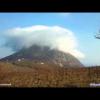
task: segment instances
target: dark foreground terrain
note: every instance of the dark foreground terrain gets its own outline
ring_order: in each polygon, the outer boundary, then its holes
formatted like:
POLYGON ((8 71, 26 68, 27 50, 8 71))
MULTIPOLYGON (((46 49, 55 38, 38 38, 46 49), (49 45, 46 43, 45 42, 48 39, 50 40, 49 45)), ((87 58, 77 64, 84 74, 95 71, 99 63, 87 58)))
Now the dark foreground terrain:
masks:
MULTIPOLYGON (((89 84, 92 83, 99 83, 100 81, 100 67, 85 68, 84 67, 80 68, 68 68, 58 67, 55 65, 49 64, 37 63, 37 64, 30 62, 18 62, 12 63, 4 62, 0 62, 0 84, 7 84, 11 84, 11 87, 89 87, 89 84)), ((3 85, 0 85, 1 86, 3 85)))

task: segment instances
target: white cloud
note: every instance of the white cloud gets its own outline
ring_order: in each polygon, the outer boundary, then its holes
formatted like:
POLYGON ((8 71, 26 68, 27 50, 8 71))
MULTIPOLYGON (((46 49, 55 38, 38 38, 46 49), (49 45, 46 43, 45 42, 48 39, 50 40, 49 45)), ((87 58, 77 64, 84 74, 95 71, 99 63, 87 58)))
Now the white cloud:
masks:
POLYGON ((19 27, 7 30, 5 33, 6 39, 7 37, 6 46, 8 46, 14 49, 14 50, 18 50, 24 47, 27 48, 33 45, 48 46, 52 49, 55 48, 56 48, 64 52, 67 52, 73 55, 78 58, 84 58, 85 56, 84 54, 77 49, 78 45, 77 40, 74 33, 67 29, 59 26, 50 26, 38 25, 34 25, 36 26, 25 27, 23 28, 19 27))

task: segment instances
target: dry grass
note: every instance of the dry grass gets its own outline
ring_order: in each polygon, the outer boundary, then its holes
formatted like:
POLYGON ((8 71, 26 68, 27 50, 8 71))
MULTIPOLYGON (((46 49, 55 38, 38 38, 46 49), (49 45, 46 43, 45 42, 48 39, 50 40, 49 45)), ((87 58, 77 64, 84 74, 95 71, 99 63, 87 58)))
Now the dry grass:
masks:
POLYGON ((55 65, 43 64, 45 65, 31 63, 31 65, 29 64, 30 65, 23 63, 14 63, 16 64, 6 63, 0 62, 0 84, 3 83, 11 83, 12 85, 12 87, 88 87, 90 82, 100 82, 100 68, 97 67, 93 68, 62 68, 58 67, 55 65))

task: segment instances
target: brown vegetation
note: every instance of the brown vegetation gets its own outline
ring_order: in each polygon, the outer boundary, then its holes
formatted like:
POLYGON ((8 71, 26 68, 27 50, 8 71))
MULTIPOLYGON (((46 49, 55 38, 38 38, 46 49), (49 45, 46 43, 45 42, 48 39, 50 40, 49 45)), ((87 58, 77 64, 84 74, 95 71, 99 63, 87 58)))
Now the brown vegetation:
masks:
POLYGON ((92 82, 100 82, 100 69, 99 67, 87 68, 67 68, 57 67, 56 65, 48 64, 42 64, 44 65, 33 63, 31 61, 31 65, 28 61, 28 63, 19 63, 17 62, 12 64, 10 63, 5 62, 0 62, 0 84, 6 83, 10 84, 9 83, 13 84, 10 86, 15 87, 89 87, 89 84, 92 82))

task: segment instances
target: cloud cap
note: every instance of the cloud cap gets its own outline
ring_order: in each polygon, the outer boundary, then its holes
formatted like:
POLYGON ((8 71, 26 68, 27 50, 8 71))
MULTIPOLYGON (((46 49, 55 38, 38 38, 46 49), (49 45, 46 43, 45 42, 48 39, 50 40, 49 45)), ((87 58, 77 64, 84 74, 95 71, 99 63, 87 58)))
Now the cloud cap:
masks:
POLYGON ((85 56, 84 54, 77 49, 78 45, 77 39, 76 38, 73 32, 65 28, 58 26, 53 26, 37 25, 33 25, 35 26, 25 27, 19 27, 10 29, 5 31, 4 34, 6 36, 7 40, 5 45, 11 48, 16 51, 21 49, 24 48, 28 48, 32 46, 33 45, 44 46, 48 46, 52 49, 56 49, 55 48, 64 52, 69 53, 78 58, 84 58, 85 56))

